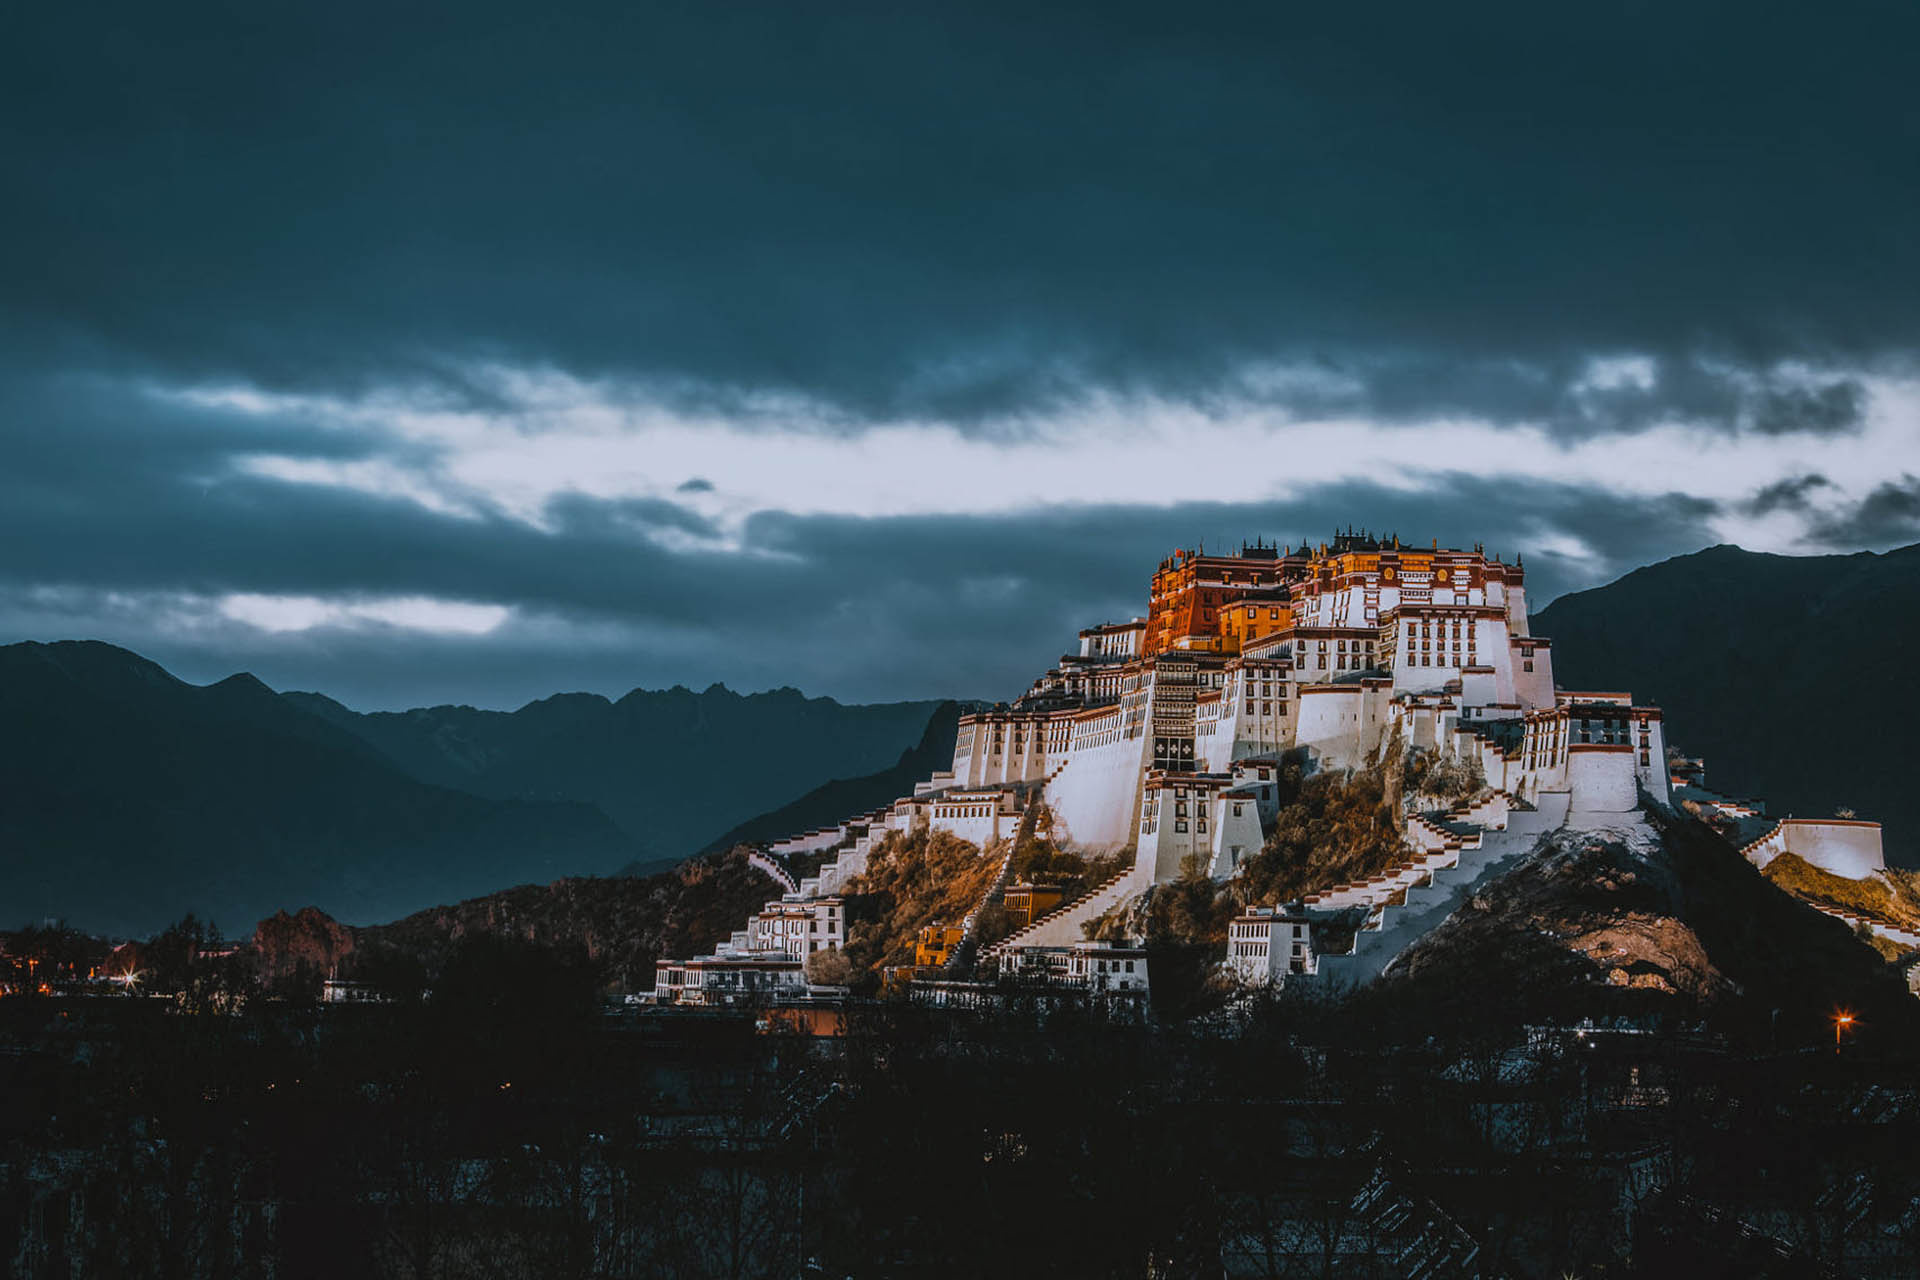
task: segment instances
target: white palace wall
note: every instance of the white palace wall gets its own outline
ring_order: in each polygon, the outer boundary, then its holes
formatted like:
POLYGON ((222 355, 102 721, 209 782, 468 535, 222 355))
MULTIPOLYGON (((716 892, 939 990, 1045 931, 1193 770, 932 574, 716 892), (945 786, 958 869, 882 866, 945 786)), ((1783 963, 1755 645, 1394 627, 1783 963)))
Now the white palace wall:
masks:
POLYGON ((1598 812, 1624 812, 1638 808, 1638 789, 1633 748, 1623 744, 1576 744, 1569 747, 1565 767, 1565 775, 1573 810, 1598 812))
POLYGON ((1782 853, 1792 853, 1810 864, 1835 875, 1851 879, 1864 879, 1885 868, 1880 823, 1854 820, 1786 818, 1773 831, 1745 851, 1750 861, 1762 869, 1782 853))
POLYGON ((1072 845, 1099 853, 1121 848, 1133 842, 1140 786, 1147 761, 1148 739, 1117 736, 1101 745, 1077 749, 1046 785, 1043 798, 1072 845))
POLYGON ((1352 685, 1303 685, 1299 686, 1295 746, 1306 750, 1313 769, 1364 768, 1379 750, 1391 712, 1391 685, 1383 681, 1352 685))
POLYGON ((1511 640, 1508 660, 1512 671, 1513 693, 1511 700, 1503 697, 1502 701, 1514 701, 1529 709, 1555 706, 1555 699, 1550 645, 1546 641, 1530 637, 1516 637, 1511 640))

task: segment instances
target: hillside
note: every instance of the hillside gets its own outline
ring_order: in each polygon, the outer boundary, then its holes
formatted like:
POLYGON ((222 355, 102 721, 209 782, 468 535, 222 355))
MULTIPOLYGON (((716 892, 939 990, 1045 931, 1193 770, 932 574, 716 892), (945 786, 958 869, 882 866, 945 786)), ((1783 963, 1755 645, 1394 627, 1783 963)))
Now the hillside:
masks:
POLYGON ((1920 865, 1920 803, 1908 781, 1920 764, 1920 750, 1885 711, 1920 695, 1920 668, 1896 660, 1905 638, 1920 621, 1920 549, 1919 545, 1886 553, 1796 557, 1761 554, 1723 545, 1637 570, 1607 586, 1562 597, 1534 615, 1533 632, 1552 638, 1556 679, 1564 689, 1626 689, 1666 710, 1671 744, 1707 760, 1709 785, 1725 793, 1764 797, 1772 814, 1826 815, 1843 806, 1884 823, 1889 861, 1920 865))
POLYGON ((569 877, 542 884, 525 884, 414 913, 390 923, 347 929, 314 909, 262 919, 253 934, 261 974, 270 979, 288 979, 304 966, 308 976, 336 971, 343 976, 377 981, 396 966, 421 974, 436 973, 461 939, 484 933, 564 950, 578 947, 605 979, 637 990, 651 987, 654 960, 661 955, 686 955, 711 950, 778 889, 763 873, 749 866, 741 850, 692 858, 668 871, 649 876, 569 877))
POLYGON ((363 741, 418 781, 498 799, 582 802, 599 808, 653 859, 681 857, 706 847, 730 847, 722 834, 827 782, 898 769, 902 751, 926 737, 938 701, 848 705, 786 689, 743 696, 716 684, 697 694, 681 686, 662 691, 634 690, 616 701, 585 693, 555 695, 508 713, 450 705, 399 712, 357 713, 320 694, 288 693, 286 699, 363 741))
POLYGON ((186 684, 140 656, 103 643, 0 646, 0 850, 6 851, 7 881, 0 903, 11 925, 55 915, 100 932, 145 934, 190 910, 238 928, 287 906, 316 903, 346 921, 389 919, 440 901, 512 883, 623 865, 638 853, 638 845, 588 804, 490 799, 420 782, 354 737, 288 703, 251 676, 239 675, 205 687, 186 684))
POLYGON ((1783 1031, 1800 1037, 1844 1006, 1891 1032, 1913 1032, 1920 1010, 1873 949, 1860 943, 1848 928, 1777 890, 1728 843, 1701 823, 1682 819, 1647 827, 1598 832, 1558 831, 1415 945, 1390 968, 1381 996, 1438 1019, 1497 1009, 1510 1017, 1537 1018, 1640 1012, 1666 1007, 1686 1016, 1705 1014, 1763 1028, 1777 1015, 1783 1031))

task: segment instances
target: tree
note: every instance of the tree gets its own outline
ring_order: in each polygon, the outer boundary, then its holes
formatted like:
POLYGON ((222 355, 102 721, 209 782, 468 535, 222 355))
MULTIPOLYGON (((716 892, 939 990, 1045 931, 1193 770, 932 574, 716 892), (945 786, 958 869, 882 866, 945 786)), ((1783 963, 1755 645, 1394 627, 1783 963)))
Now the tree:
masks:
POLYGON ((850 984, 853 976, 852 964, 838 947, 831 947, 807 955, 805 963, 806 978, 811 984, 827 986, 845 986, 850 984))

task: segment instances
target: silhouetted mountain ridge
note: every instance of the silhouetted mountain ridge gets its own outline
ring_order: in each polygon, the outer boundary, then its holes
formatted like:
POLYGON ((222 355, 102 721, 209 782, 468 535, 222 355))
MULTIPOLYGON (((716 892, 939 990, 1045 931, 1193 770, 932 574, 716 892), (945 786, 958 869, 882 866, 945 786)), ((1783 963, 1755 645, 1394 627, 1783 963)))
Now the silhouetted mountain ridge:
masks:
POLYGON ((246 926, 280 907, 313 900, 344 919, 373 920, 514 880, 620 865, 633 857, 637 845, 589 805, 491 800, 410 779, 363 742, 283 700, 255 678, 242 674, 205 687, 186 684, 140 656, 95 641, 0 646, 0 847, 9 853, 5 908, 23 920, 57 915, 96 930, 138 934, 192 909, 232 926, 246 926))
POLYGON ((901 797, 912 795, 915 784, 952 765, 959 718, 968 705, 946 701, 935 710, 919 743, 903 752, 893 767, 863 776, 827 782, 790 803, 761 814, 727 831, 702 849, 702 853, 722 852, 742 843, 766 842, 829 825, 875 809, 901 797))
POLYGON ((567 799, 593 803, 644 847, 649 859, 684 856, 709 845, 718 834, 829 779, 870 774, 896 764, 904 745, 920 740, 938 701, 851 705, 786 689, 740 695, 717 683, 698 693, 681 686, 659 691, 636 689, 616 700, 585 693, 557 694, 508 712, 445 705, 402 712, 357 713, 322 695, 290 692, 286 699, 358 737, 417 779, 499 799, 567 799))
POLYGON ((189 685, 137 654, 100 642, 0 646, 0 846, 9 874, 0 902, 15 924, 54 915, 101 933, 147 933, 190 910, 235 928, 308 902, 347 922, 392 920, 423 908, 533 881, 609 873, 632 865, 662 871, 716 832, 834 777, 864 773, 922 737, 935 703, 852 707, 786 690, 742 696, 723 689, 636 691, 615 702, 594 694, 562 694, 510 714, 452 707, 362 716, 319 694, 280 695, 246 672, 203 686, 189 685))

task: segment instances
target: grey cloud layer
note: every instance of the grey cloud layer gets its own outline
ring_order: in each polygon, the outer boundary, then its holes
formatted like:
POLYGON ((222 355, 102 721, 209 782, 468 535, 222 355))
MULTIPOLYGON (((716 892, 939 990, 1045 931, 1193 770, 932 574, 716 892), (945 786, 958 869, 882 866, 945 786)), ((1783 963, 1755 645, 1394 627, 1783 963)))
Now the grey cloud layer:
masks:
POLYGON ((1360 378, 1359 405, 1382 415, 1450 408, 1544 416, 1576 432, 1647 417, 1644 392, 1568 402, 1587 354, 1639 350, 1663 357, 1655 399, 1768 431, 1844 429, 1859 409, 1850 383, 1738 393, 1693 369, 1695 356, 1753 369, 1779 358, 1902 359, 1915 341, 1916 250, 1908 219, 1920 190, 1908 57, 1920 38, 1920 9, 1844 3, 1809 17, 1738 5, 1198 6, 607 5, 542 12, 477 4, 449 12, 348 4, 319 7, 39 6, 15 16, 0 97, 0 134, 19 178, 0 220, 15 251, 3 299, 15 340, 150 364, 175 375, 329 387, 422 377, 458 384, 463 362, 485 357, 653 379, 666 392, 718 400, 755 388, 800 391, 859 416, 925 412, 957 420, 1029 411, 1097 386, 1203 396, 1250 359, 1318 359, 1360 378))
POLYGON ((1286 504, 1044 509, 1009 515, 866 519, 759 512, 740 551, 711 551, 719 493, 697 465, 657 479, 666 499, 555 499, 542 530, 492 512, 445 516, 401 500, 242 474, 252 453, 419 473, 435 456, 376 426, 213 411, 141 387, 246 386, 515 408, 498 372, 558 370, 767 429, 848 430, 903 417, 1016 434, 1091 396, 1150 396, 1418 424, 1450 416, 1540 424, 1568 441, 1680 419, 1751 438, 1788 436, 1809 455, 1736 509, 1799 519, 1819 544, 1875 546, 1920 535, 1920 489, 1902 458, 1863 500, 1840 506, 1816 452, 1859 427, 1869 373, 1909 371, 1920 342, 1920 144, 1910 80, 1920 8, 1855 3, 1772 17, 1748 5, 964 6, 679 4, 431 9, 346 3, 321 6, 33 6, 9 17, 0 85, 0 145, 10 160, 0 268, 0 639, 91 634, 130 643, 199 677, 250 666, 278 685, 314 684, 372 706, 456 696, 502 704, 559 688, 724 680, 863 696, 1009 693, 1088 619, 1138 610, 1145 571, 1173 543, 1319 535, 1352 520, 1509 551, 1579 540, 1593 558, 1527 557, 1537 596, 1712 541, 1713 503, 1680 493, 1644 502, 1576 484, 1483 479, 1501 460, 1470 457, 1420 490, 1331 485, 1286 504), (232 593, 441 597, 512 605, 516 617, 484 641, 341 627, 272 636, 205 613, 232 593))
MULTIPOLYGON (((1432 489, 1414 494, 1358 484, 1325 487, 1291 503, 1057 508, 1021 514, 866 518, 762 512, 748 519, 740 551, 668 550, 672 535, 714 531, 700 513, 664 500, 599 500, 573 495, 550 504, 543 529, 507 517, 440 515, 409 501, 234 473, 228 459, 259 437, 301 441, 298 424, 237 426, 225 415, 175 409, 119 443, 113 428, 152 404, 145 396, 75 395, 64 381, 9 406, 36 429, 7 436, 14 465, 0 480, 0 635, 88 635, 124 642, 201 678, 248 666, 278 686, 316 685, 364 705, 407 705, 433 697, 508 704, 567 686, 617 691, 635 684, 731 682, 750 687, 791 683, 844 696, 1009 695, 1089 622, 1140 611, 1150 566, 1174 544, 1251 537, 1316 538, 1356 518, 1453 543, 1483 539, 1508 553, 1567 533, 1599 549, 1601 565, 1528 557, 1536 590, 1545 593, 1707 542, 1712 505, 1680 494, 1649 504, 1586 488, 1540 484, 1515 489, 1465 475, 1436 475, 1432 489), (360 597, 421 596, 512 605, 516 619, 484 639, 418 635, 378 627, 268 636, 218 616, 213 606, 226 593, 360 597)), ((322 432, 308 442, 342 457, 372 451, 369 442, 322 432)))

